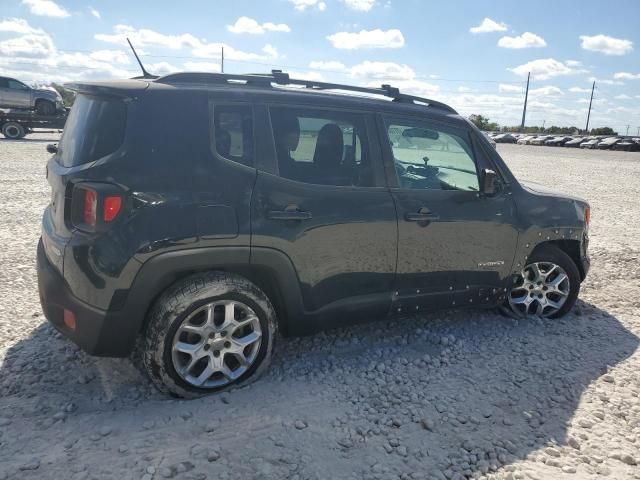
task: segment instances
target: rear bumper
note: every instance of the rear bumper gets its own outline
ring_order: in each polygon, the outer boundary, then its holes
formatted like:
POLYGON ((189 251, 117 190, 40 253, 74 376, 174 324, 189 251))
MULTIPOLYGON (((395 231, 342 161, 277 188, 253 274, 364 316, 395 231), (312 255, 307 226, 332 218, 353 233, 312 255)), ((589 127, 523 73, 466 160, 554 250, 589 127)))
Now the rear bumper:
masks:
POLYGON ((135 340, 136 330, 131 328, 137 323, 128 321, 126 311, 110 312, 95 308, 76 298, 71 292, 64 278, 51 264, 45 254, 41 239, 37 249, 37 272, 40 302, 46 318, 64 335, 70 339, 89 354, 100 356, 125 357, 130 353, 135 340), (76 329, 72 330, 66 327, 63 321, 64 308, 74 313, 76 320, 76 329))

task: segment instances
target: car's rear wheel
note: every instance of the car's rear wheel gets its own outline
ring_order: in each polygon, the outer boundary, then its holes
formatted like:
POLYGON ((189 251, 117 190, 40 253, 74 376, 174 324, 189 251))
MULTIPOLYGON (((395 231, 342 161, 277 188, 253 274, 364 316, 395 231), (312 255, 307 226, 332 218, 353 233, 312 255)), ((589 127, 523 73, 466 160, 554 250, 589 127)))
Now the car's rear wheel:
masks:
POLYGON ((210 272, 192 276, 178 282, 161 295, 151 311, 142 344, 142 354, 143 365, 150 378, 160 390, 181 397, 190 398, 244 384, 256 379, 267 367, 271 354, 276 328, 276 318, 274 310, 268 298, 257 286, 240 276, 222 272, 210 272))
POLYGON ((41 100, 36 102, 36 113, 43 116, 54 115, 56 108, 54 103, 46 100, 41 100))
POLYGON ((2 127, 2 132, 5 137, 9 139, 13 139, 15 140, 23 138, 26 134, 24 127, 18 123, 14 122, 6 122, 2 127))
POLYGON ((536 316, 551 318, 559 318, 566 314, 574 305, 580 291, 580 274, 573 260, 565 252, 553 245, 542 245, 533 252, 524 268, 515 279, 507 298, 507 308, 514 314, 521 317, 536 316))

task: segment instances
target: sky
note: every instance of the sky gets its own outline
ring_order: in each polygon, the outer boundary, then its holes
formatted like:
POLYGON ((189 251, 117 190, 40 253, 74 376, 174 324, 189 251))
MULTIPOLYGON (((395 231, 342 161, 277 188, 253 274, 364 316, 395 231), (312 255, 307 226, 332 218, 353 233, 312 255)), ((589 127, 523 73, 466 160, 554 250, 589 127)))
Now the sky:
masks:
POLYGON ((0 0, 0 75, 12 76, 28 83, 133 77, 140 73, 125 40, 130 37, 148 71, 160 75, 176 71, 221 71, 221 47, 225 47, 225 73, 256 73, 278 68, 300 78, 373 86, 390 83, 405 92, 449 103, 463 115, 482 114, 502 125, 520 125, 527 74, 532 72, 526 125, 585 126, 592 81, 596 81, 590 127, 610 126, 623 134, 640 134, 640 0, 537 1, 526 4, 512 1, 340 0, 152 0, 0 0))

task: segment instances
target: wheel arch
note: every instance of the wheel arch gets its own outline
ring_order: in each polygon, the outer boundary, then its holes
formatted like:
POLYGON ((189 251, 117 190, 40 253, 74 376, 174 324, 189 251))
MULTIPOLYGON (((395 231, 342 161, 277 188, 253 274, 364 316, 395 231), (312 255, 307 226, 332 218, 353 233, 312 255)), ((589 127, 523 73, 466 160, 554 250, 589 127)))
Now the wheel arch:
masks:
POLYGON ((282 253, 271 249, 254 249, 249 263, 249 247, 212 247, 210 248, 199 248, 163 253, 148 260, 143 264, 127 294, 129 301, 125 301, 124 308, 127 312, 127 316, 135 323, 135 335, 139 334, 145 327, 148 317, 148 313, 159 296, 174 283, 194 273, 209 271, 221 271, 240 275, 258 286, 268 297, 276 312, 279 330, 287 334, 290 319, 295 318, 297 310, 302 308, 301 295, 298 279, 292 264, 288 257, 282 253))
POLYGON ((581 260, 581 246, 579 240, 567 239, 555 239, 542 242, 536 245, 532 253, 547 245, 552 245, 564 252, 570 257, 576 266, 580 274, 581 281, 585 279, 586 273, 583 263, 581 260))

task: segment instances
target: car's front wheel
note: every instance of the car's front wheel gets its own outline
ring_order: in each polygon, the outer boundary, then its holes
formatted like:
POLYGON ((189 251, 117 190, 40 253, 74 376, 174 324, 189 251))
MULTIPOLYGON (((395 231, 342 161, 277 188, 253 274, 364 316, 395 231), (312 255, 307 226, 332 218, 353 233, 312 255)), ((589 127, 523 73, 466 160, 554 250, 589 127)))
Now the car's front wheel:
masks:
POLYGON ((518 316, 526 316, 533 315, 550 318, 557 318, 561 317, 571 310, 577 299, 580 288, 580 274, 573 260, 564 252, 554 245, 546 244, 538 247, 529 258, 524 268, 515 279, 507 299, 507 306, 512 313, 518 316))
POLYGON ((274 310, 268 298, 257 286, 240 276, 222 272, 208 272, 191 276, 176 283, 161 295, 150 313, 141 347, 143 365, 150 378, 160 390, 181 397, 191 398, 247 383, 255 379, 266 369, 271 355, 276 329, 276 318, 274 310))

